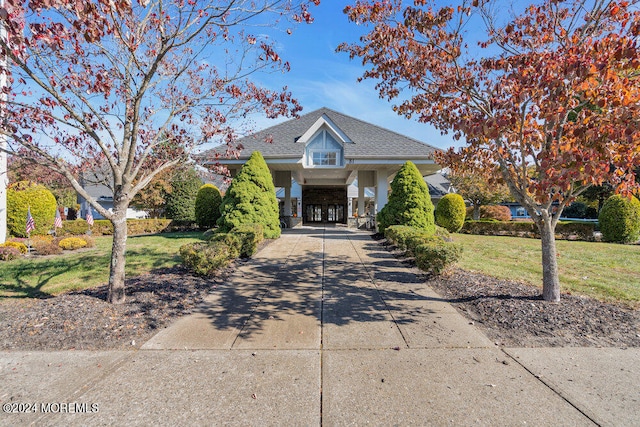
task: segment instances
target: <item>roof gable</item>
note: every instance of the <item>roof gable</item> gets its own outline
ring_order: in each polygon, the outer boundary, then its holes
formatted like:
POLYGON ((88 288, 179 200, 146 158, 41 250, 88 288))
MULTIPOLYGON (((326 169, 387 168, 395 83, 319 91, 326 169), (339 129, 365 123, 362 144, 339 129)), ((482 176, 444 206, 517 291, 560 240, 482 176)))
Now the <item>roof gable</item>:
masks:
MULTIPOLYGON (((344 143, 344 159, 376 159, 389 159, 402 158, 407 160, 416 159, 431 159, 436 148, 420 141, 370 123, 337 112, 327 108, 322 108, 296 118, 276 125, 237 140, 244 148, 240 154, 239 159, 249 158, 253 151, 260 151, 265 159, 286 158, 303 158, 305 150, 305 143, 323 126, 328 126, 344 143)), ((224 155, 226 147, 212 149, 202 154, 204 158, 217 154, 224 155)))

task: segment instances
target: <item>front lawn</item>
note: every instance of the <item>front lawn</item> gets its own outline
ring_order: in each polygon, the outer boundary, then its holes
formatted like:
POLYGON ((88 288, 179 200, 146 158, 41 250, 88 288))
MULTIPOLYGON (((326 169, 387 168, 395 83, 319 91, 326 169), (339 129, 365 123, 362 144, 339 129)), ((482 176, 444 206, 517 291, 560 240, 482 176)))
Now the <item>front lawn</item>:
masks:
MULTIPOLYGON (((616 301, 635 306, 640 305, 640 245, 626 245, 590 242, 558 240, 557 245, 559 272, 562 291, 587 295, 605 301, 616 301)), ((463 269, 480 272, 494 277, 519 280, 542 287, 541 241, 537 239, 511 237, 456 234, 453 239, 463 245, 463 253, 458 265, 463 269)))
MULTIPOLYGON (((96 247, 78 251, 66 251, 61 255, 42 257, 33 256, 0 263, 0 297, 38 297, 94 287, 108 282, 112 236, 95 237, 96 247)), ((130 277, 147 273, 155 269, 173 267, 181 262, 177 251, 181 245, 199 240, 203 233, 197 232, 183 232, 129 237, 127 241, 126 268, 126 275, 130 277)))

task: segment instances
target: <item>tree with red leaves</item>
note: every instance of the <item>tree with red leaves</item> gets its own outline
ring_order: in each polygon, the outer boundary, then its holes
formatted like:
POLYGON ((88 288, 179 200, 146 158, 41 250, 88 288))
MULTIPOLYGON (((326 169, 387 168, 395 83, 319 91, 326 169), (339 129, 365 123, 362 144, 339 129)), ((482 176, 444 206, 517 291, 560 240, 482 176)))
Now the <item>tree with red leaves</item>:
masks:
POLYGON ((193 149, 204 143, 220 141, 227 144, 229 153, 234 153, 238 120, 258 111, 270 117, 296 115, 301 108, 286 88, 276 91, 262 88, 250 79, 258 71, 286 71, 289 66, 277 53, 273 40, 247 31, 254 27, 274 27, 312 21, 308 8, 320 0, 230 0, 213 2, 200 0, 32 0, 28 2, 6 0, 0 16, 8 36, 0 42, 0 55, 8 59, 0 71, 8 80, 0 130, 8 140, 7 152, 20 156, 26 148, 30 157, 64 176, 78 193, 98 212, 113 223, 114 228, 108 301, 121 304, 125 298, 126 209, 134 196, 158 174, 186 160, 193 149), (113 211, 106 210, 83 189, 79 177, 82 171, 99 172, 113 192, 113 211))
POLYGON ((560 290, 554 232, 563 209, 591 185, 614 181, 617 191, 628 194, 639 186, 632 171, 640 162, 640 57, 637 44, 640 31, 640 14, 637 1, 591 0, 545 0, 509 14, 500 12, 514 6, 486 0, 463 1, 458 7, 438 7, 432 2, 417 0, 405 7, 400 0, 359 0, 344 11, 356 24, 370 24, 376 27, 354 44, 342 44, 338 49, 360 59, 368 68, 362 78, 377 79, 380 97, 400 100, 394 109, 408 118, 413 117, 467 141, 459 150, 451 149, 439 157, 439 162, 456 170, 485 174, 498 168, 513 197, 527 210, 540 231, 542 248, 543 296, 546 301, 560 301, 560 290), (474 45, 477 32, 483 30, 483 40, 474 45))

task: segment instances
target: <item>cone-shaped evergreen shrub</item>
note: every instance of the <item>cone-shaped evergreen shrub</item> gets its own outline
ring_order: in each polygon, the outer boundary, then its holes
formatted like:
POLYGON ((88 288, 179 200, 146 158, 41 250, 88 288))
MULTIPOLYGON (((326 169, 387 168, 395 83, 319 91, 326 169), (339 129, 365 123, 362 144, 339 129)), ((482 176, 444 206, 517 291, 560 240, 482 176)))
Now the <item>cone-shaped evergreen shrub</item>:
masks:
POLYGON ((222 232, 227 232, 240 225, 252 223, 261 224, 264 229, 264 237, 270 239, 280 237, 279 216, 279 209, 271 174, 260 152, 255 151, 232 181, 222 200, 220 208, 221 217, 217 222, 222 232))
POLYGON ((640 234, 640 201, 632 195, 631 199, 618 195, 612 195, 604 204, 601 210, 598 218, 600 230, 605 241, 621 243, 633 243, 639 240, 640 234))
POLYGON ((385 229, 392 225, 405 225, 422 229, 431 234, 435 233, 434 214, 434 208, 429 194, 428 187, 416 166, 412 162, 408 161, 402 167, 396 175, 391 184, 391 192, 387 205, 376 215, 380 233, 384 233, 385 229))
POLYGON ((167 218, 173 219, 178 221, 195 222, 195 202, 198 190, 203 184, 196 170, 192 168, 184 171, 177 172, 171 179, 171 192, 167 197, 166 214, 167 218))
POLYGON ((460 194, 450 193, 441 198, 435 210, 435 220, 436 224, 446 229, 450 232, 458 232, 463 227, 466 214, 466 208, 464 200, 460 194))
POLYGON ((219 210, 222 198, 219 189, 215 186, 211 184, 204 184, 198 191, 195 202, 195 218, 196 222, 201 229, 206 229, 214 227, 220 215, 220 210, 219 210))
POLYGON ((45 186, 36 184, 26 181, 22 181, 12 184, 7 190, 7 228, 10 234, 19 237, 26 237, 26 218, 29 207, 36 227, 31 233, 33 235, 46 235, 53 226, 55 218, 55 213, 57 206, 56 200, 52 193, 45 186))

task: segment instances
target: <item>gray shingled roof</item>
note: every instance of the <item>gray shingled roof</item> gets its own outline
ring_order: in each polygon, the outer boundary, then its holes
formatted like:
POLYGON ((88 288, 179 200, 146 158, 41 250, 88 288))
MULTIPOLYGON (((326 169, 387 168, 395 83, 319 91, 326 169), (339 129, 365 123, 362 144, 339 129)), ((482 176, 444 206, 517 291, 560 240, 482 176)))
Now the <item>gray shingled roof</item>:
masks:
MULTIPOLYGON (((370 158, 402 158, 407 160, 416 159, 431 159, 436 148, 417 140, 378 126, 337 112, 327 108, 322 108, 299 117, 268 128, 246 137, 242 138, 238 141, 244 148, 240 154, 240 159, 248 159, 253 151, 260 151, 265 159, 274 158, 301 158, 304 154, 305 144, 296 142, 319 118, 325 115, 348 136, 352 143, 344 143, 344 155, 345 159, 370 158), (272 137, 273 143, 266 142, 267 137, 272 137)), ((214 148, 200 155, 204 158, 214 155, 218 149, 214 148)))

